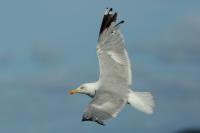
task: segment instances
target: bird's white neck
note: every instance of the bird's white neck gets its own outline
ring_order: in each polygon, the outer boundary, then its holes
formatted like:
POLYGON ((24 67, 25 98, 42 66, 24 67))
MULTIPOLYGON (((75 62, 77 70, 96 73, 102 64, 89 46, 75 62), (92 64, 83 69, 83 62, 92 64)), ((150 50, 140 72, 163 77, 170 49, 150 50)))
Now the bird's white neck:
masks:
POLYGON ((97 89, 98 91, 99 85, 99 81, 96 82, 83 84, 86 86, 88 93, 87 95, 91 97, 95 97, 94 96, 96 92, 97 89))

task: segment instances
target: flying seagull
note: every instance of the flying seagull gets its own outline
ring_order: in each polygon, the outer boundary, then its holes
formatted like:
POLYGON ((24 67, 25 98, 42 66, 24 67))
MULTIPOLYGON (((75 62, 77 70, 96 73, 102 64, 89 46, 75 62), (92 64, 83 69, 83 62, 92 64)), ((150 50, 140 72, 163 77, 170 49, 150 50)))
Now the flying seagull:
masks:
POLYGON ((100 73, 99 80, 93 83, 86 83, 81 85, 76 89, 69 91, 69 94, 73 94, 78 93, 85 94, 91 97, 92 100, 87 107, 82 117, 82 121, 93 121, 105 126, 104 121, 110 118, 116 117, 125 105, 128 104, 137 109, 147 114, 152 114, 154 105, 153 97, 150 92, 136 92, 129 88, 132 83, 132 79, 131 66, 127 52, 125 48, 125 43, 122 35, 120 31, 120 25, 125 21, 116 22, 117 18, 117 13, 112 11, 112 8, 107 8, 104 14, 99 34, 97 49, 97 54, 99 62, 100 73))

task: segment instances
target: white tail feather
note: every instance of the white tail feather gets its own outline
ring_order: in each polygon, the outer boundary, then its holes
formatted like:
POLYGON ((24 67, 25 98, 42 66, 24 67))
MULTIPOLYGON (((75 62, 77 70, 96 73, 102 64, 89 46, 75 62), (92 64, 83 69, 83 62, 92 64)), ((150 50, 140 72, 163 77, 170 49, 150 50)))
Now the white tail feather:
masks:
POLYGON ((141 111, 147 114, 153 114, 154 102, 152 94, 149 92, 135 92, 131 90, 130 90, 128 98, 128 103, 132 106, 141 111))

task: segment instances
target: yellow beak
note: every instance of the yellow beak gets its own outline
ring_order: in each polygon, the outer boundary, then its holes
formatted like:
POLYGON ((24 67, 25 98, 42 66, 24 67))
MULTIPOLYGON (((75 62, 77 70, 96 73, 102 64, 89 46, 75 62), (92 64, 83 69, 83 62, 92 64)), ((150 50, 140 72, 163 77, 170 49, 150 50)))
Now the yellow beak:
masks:
POLYGON ((69 90, 68 92, 70 95, 78 93, 80 90, 78 87, 77 89, 69 90))

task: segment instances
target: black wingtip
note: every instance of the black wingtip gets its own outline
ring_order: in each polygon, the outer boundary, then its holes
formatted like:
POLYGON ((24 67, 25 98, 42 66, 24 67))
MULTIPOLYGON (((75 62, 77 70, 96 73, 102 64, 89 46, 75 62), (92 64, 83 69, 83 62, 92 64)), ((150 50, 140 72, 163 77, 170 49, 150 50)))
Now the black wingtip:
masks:
POLYGON ((117 26, 125 22, 123 19, 122 21, 121 21, 114 26, 117 26))
POLYGON ((104 122, 100 120, 92 118, 93 117, 87 118, 83 116, 81 120, 82 122, 87 121, 92 121, 97 123, 103 126, 105 126, 104 122))
POLYGON ((112 14, 113 9, 111 8, 106 8, 104 15, 112 14))
POLYGON ((103 126, 105 126, 105 123, 104 125, 103 121, 96 120, 95 122, 103 126))
POLYGON ((86 121, 93 121, 93 119, 91 118, 82 117, 81 121, 83 122, 86 121))
POLYGON ((114 10, 111 8, 106 8, 106 10, 104 14, 103 19, 102 21, 100 30, 99 35, 107 28, 111 25, 112 22, 116 22, 117 17, 117 13, 115 12, 113 13, 112 11, 114 10))
POLYGON ((124 23, 126 21, 123 20, 118 23, 124 23))

